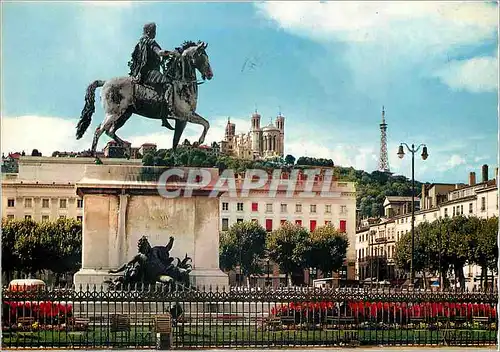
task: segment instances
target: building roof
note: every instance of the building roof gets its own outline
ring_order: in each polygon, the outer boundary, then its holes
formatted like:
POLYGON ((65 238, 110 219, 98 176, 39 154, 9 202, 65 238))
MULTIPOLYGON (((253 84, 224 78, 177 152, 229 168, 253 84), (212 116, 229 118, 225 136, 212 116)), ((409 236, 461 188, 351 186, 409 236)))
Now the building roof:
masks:
MULTIPOLYGON (((412 197, 396 196, 386 196, 386 199, 390 202, 410 202, 412 201, 412 197)), ((421 200, 417 197, 415 197, 414 200, 416 202, 421 200)))
POLYGON ((262 128, 264 129, 261 130, 265 131, 278 130, 278 128, 271 123, 271 124, 268 125, 262 128))

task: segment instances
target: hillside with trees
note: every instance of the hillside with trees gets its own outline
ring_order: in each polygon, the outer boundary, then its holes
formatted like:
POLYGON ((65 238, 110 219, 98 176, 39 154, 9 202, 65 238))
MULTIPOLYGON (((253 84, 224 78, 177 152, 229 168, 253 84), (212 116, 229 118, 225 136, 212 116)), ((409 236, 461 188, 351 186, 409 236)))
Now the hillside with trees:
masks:
MULTIPOLYGON (((378 171, 368 172, 350 167, 335 166, 331 159, 304 157, 296 158, 290 154, 283 158, 279 158, 255 161, 236 158, 219 154, 216 142, 209 148, 197 148, 190 145, 189 141, 185 141, 176 151, 163 149, 151 154, 146 154, 143 158, 143 166, 158 166, 215 167, 220 170, 229 169, 240 172, 250 169, 259 169, 272 170, 278 168, 286 170, 307 168, 313 166, 334 167, 334 176, 341 181, 348 181, 356 183, 357 205, 362 218, 379 216, 383 214, 383 203, 386 196, 411 196, 411 180, 403 176, 393 175, 378 171)), ((415 180, 415 197, 419 195, 422 183, 415 180)))

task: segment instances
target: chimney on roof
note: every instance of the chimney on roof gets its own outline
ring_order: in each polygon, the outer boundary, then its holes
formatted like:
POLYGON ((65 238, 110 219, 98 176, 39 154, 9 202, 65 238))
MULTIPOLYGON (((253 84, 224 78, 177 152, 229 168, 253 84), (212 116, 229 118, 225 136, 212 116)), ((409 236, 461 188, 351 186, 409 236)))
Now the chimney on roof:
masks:
POLYGON ((475 172, 470 172, 469 175, 469 186, 472 186, 476 184, 476 177, 475 172))
POLYGON ((488 180, 488 165, 486 164, 485 163, 482 167, 482 182, 487 182, 488 180))

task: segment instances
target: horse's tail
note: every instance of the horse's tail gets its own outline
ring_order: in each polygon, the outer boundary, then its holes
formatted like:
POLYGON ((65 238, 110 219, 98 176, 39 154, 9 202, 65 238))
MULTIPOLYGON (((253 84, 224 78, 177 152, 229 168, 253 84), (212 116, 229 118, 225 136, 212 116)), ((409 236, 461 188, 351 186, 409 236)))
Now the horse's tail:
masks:
POLYGON ((95 110, 95 92, 98 87, 102 87, 106 82, 103 80, 96 80, 90 84, 87 89, 85 97, 85 104, 82 110, 80 119, 77 125, 76 140, 80 139, 84 134, 88 128, 91 122, 91 118, 95 110))

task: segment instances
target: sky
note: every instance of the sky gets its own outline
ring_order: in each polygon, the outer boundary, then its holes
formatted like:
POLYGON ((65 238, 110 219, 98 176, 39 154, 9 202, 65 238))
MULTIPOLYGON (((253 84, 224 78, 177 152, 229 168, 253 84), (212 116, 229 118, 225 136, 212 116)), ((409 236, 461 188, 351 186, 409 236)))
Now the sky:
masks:
MULTIPOLYGON (((183 2, 4 2, 2 6, 1 119, 2 153, 38 148, 45 156, 57 151, 77 151, 90 149, 93 132, 104 116, 98 97, 91 127, 80 141, 75 140, 75 128, 83 107, 86 88, 92 81, 127 75, 130 56, 146 22, 157 23, 157 41, 165 50, 177 47, 185 40, 205 40, 214 78, 200 86, 197 112, 211 122, 205 143, 222 140, 228 117, 235 123, 237 132, 249 132, 251 114, 257 109, 265 126, 281 112, 285 117, 285 154, 332 159, 336 165, 349 166, 371 172, 379 167, 381 109, 386 108, 388 163, 393 173, 411 177, 411 157, 399 159, 396 154, 400 142, 428 145, 429 158, 424 161, 417 154, 415 162, 415 178, 429 182, 466 182, 470 171, 480 175, 481 164, 489 164, 492 171, 498 163, 498 8, 494 2, 353 2, 183 2)), ((134 115, 116 134, 136 146, 153 141, 160 148, 171 148, 173 132, 161 127, 161 122, 134 115)), ((181 139, 197 140, 202 130, 200 126, 189 126, 181 139)), ((98 144, 101 149, 110 139, 104 134, 98 144)))

